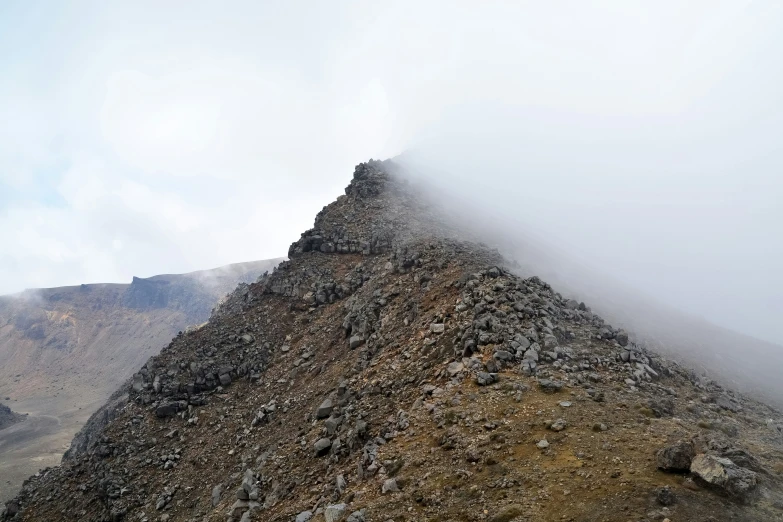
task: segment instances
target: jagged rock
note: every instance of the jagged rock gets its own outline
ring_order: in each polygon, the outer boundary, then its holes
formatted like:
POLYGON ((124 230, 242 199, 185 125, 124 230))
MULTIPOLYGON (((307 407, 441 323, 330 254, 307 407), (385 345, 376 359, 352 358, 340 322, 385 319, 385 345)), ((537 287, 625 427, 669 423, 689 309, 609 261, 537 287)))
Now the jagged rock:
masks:
POLYGON ((298 514, 295 519, 295 522, 309 522, 313 517, 313 513, 310 511, 303 511, 298 514))
POLYGON ((555 380, 547 379, 540 379, 538 382, 540 388, 545 392, 552 393, 560 391, 563 387, 563 383, 559 381, 555 380))
POLYGON ((349 340, 349 346, 352 350, 357 348, 361 346, 365 343, 365 339, 357 335, 353 335, 349 340))
POLYGON ((365 436, 366 436, 367 432, 368 426, 367 422, 361 419, 357 421, 355 429, 356 431, 357 436, 361 438, 365 436))
POLYGON ((648 406, 655 416, 659 418, 661 417, 670 416, 674 414, 674 401, 670 398, 663 397, 656 399, 652 399, 648 402, 648 406))
POLYGON ((525 337, 521 335, 517 334, 514 338, 513 344, 511 345, 515 347, 516 354, 521 354, 525 352, 530 346, 530 341, 525 337))
POLYGON ((556 432, 559 432, 563 430, 567 427, 567 423, 564 419, 560 418, 552 422, 548 427, 549 429, 556 432))
POLYGON ((669 486, 665 486, 658 489, 656 493, 656 498, 659 504, 666 506, 670 506, 674 505, 677 501, 676 496, 669 486))
POLYGON ((347 485, 346 481, 343 475, 341 474, 337 476, 335 483, 335 487, 338 493, 338 494, 342 495, 344 492, 347 485))
POLYGON ((514 358, 514 357, 510 352, 503 350, 496 350, 494 354, 494 358, 500 361, 507 362, 511 362, 514 358))
POLYGON ((166 403, 157 407, 155 411, 156 416, 163 418, 173 416, 177 414, 178 410, 178 405, 175 403, 166 403))
POLYGON ((665 447, 658 451, 656 458, 658 468, 667 471, 688 471, 691 466, 691 462, 695 455, 695 451, 693 443, 689 441, 681 441, 672 445, 665 447))
POLYGON ((326 522, 338 522, 342 520, 345 515, 347 507, 344 503, 329 505, 324 509, 324 516, 326 522))
POLYGON ((348 518, 347 517, 347 522, 366 522, 366 509, 361 509, 350 514, 348 518))
POLYGON ((332 412, 334 405, 331 399, 327 398, 321 404, 317 410, 316 414, 316 418, 323 419, 329 417, 332 412))
POLYGON ((716 487, 734 497, 744 501, 755 490, 758 481, 756 472, 737 466, 730 459, 704 454, 694 456, 689 470, 705 483, 716 487))
POLYGON ((621 330, 616 336, 615 338, 620 345, 624 347, 628 345, 629 339, 628 334, 624 331, 621 330))
POLYGON ((211 502, 213 507, 218 505, 220 501, 222 493, 222 486, 218 485, 213 488, 211 495, 211 502))
POLYGON ((435 334, 440 334, 444 333, 445 329, 445 325, 441 323, 434 323, 430 325, 430 331, 435 334))
POLYGON ((453 362, 448 365, 447 370, 448 374, 451 376, 455 376, 460 373, 464 370, 464 366, 463 363, 459 362, 453 362))
POLYGON ((735 413, 741 412, 742 408, 739 404, 723 394, 716 399, 715 404, 721 408, 735 413))
POLYGON ((332 416, 324 421, 324 426, 327 431, 327 435, 331 436, 335 434, 338 428, 342 422, 342 417, 336 417, 332 416))
POLYGON ((236 500, 232 505, 229 512, 230 516, 237 518, 241 518, 245 512, 258 509, 262 506, 259 503, 251 500, 236 500))
POLYGON ((332 441, 327 438, 320 438, 314 445, 315 456, 323 456, 329 453, 332 446, 332 441))
POLYGON ((242 495, 240 496, 238 491, 238 498, 245 499, 254 500, 258 500, 258 489, 256 485, 256 481, 252 470, 247 469, 244 474, 242 483, 240 489, 242 495))
POLYGON ((386 480, 385 480, 382 486, 382 494, 399 492, 399 488, 396 479, 391 478, 386 480))
POLYGON ((338 454, 342 446, 341 438, 337 437, 332 441, 331 446, 331 450, 334 455, 338 454))
POLYGON ((497 380, 497 373, 479 372, 478 371, 476 379, 478 385, 482 386, 486 386, 495 383, 497 380))

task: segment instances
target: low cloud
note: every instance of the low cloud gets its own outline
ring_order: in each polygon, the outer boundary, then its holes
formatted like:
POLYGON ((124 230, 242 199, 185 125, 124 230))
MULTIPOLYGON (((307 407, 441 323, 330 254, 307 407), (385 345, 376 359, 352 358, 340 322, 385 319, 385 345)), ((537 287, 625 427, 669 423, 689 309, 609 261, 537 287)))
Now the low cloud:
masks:
POLYGON ((208 2, 191 2, 184 17, 179 6, 139 2, 124 5, 64 6, 44 14, 21 7, 0 17, 0 75, 14 80, 0 86, 0 162, 0 294, 38 286, 129 280, 132 275, 182 272, 235 262, 283 255, 320 208, 341 193, 356 162, 406 153, 427 169, 432 182, 472 203, 470 218, 488 229, 514 227, 555 247, 557 252, 672 306, 753 335, 781 342, 775 318, 780 316, 783 281, 775 262, 782 256, 778 137, 783 129, 781 75, 775 66, 781 45, 780 5, 770 2, 703 2, 649 4, 556 2, 532 5, 487 2, 477 14, 473 5, 401 2, 387 5, 336 1, 304 10, 292 4, 231 3, 218 9, 208 2), (28 34, 48 35, 27 46, 28 34))

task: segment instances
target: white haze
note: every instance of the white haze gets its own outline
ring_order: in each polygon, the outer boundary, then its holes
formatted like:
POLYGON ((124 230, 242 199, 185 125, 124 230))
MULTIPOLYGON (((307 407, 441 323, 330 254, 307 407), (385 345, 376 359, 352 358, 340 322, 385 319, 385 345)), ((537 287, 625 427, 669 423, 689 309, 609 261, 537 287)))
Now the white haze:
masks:
POLYGON ((1 13, 0 78, 0 126, 0 292, 94 281, 128 282, 131 276, 183 272, 240 261, 285 256, 287 245, 312 224, 313 215, 340 192, 357 162, 400 154, 429 174, 431 183, 466 201, 465 217, 482 230, 501 230, 512 243, 532 238, 550 255, 587 269, 601 289, 612 281, 634 293, 756 337, 783 343, 783 276, 777 266, 783 255, 782 163, 778 143, 783 127, 783 35, 783 5, 774 1, 552 2, 371 2, 285 3, 230 2, 65 4, 44 12, 25 3, 5 5, 1 13), (29 34, 46 35, 29 46, 29 34))

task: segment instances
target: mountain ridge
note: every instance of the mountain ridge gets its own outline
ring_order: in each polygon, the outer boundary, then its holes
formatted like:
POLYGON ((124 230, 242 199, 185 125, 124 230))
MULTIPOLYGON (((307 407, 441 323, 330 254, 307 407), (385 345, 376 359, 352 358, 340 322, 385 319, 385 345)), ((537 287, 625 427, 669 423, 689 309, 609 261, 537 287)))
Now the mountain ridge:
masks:
POLYGON ((628 333, 605 322, 584 304, 561 294, 537 277, 519 278, 498 251, 468 240, 438 216, 436 208, 403 179, 393 163, 372 161, 358 165, 345 194, 318 213, 314 226, 290 246, 289 259, 255 283, 239 285, 202 327, 182 333, 134 374, 124 388, 128 395, 89 441, 62 464, 28 480, 17 498, 6 504, 4 519, 18 520, 309 521, 462 520, 504 522, 515 520, 775 520, 782 510, 783 419, 777 410, 708 380, 695 379, 690 371, 635 343, 628 333))
POLYGON ((220 299, 240 282, 253 281, 281 260, 280 259, 237 264, 185 274, 168 274, 144 278, 134 278, 129 284, 101 283, 29 290, 0 298, 0 395, 17 410, 29 414, 24 422, 15 424, 0 436, 0 475, 5 478, 0 485, 0 500, 8 499, 25 478, 47 464, 56 464, 71 440, 87 419, 146 358, 155 353, 179 331, 205 321, 220 299))

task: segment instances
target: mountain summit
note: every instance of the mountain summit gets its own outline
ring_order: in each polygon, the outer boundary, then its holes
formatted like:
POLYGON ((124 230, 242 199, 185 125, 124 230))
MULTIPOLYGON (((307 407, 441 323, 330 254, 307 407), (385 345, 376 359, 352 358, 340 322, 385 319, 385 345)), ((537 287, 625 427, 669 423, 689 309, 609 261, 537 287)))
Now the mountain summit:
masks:
POLYGON ((358 165, 345 194, 319 212, 313 227, 290 246, 289 259, 256 283, 242 284, 215 310, 206 326, 178 335, 160 354, 150 358, 127 382, 128 399, 109 415, 92 418, 92 430, 59 467, 47 469, 27 481, 18 497, 6 504, 3 520, 158 521, 479 521, 778 520, 783 512, 783 417, 773 409, 711 382, 695 379, 692 372, 635 344, 627 332, 606 323, 585 304, 563 296, 539 278, 519 278, 498 252, 464 237, 393 163, 372 161, 358 165))

